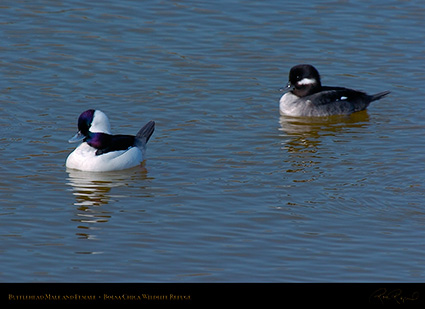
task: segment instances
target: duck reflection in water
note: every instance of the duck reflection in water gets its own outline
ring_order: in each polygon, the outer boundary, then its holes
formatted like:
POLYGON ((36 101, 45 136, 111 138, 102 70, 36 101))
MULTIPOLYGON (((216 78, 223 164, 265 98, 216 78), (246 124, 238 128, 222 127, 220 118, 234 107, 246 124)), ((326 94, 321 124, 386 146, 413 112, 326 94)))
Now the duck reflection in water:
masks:
POLYGON ((355 131, 356 128, 360 128, 366 126, 369 120, 369 116, 366 110, 346 116, 339 115, 326 117, 302 117, 280 116, 280 126, 279 130, 284 141, 280 146, 290 154, 285 161, 291 165, 285 172, 292 173, 299 173, 294 182, 308 182, 314 180, 321 176, 320 165, 325 152, 329 157, 329 149, 320 149, 322 148, 329 148, 324 144, 329 137, 333 139, 339 136, 341 132, 348 131, 355 131))
POLYGON ((347 116, 343 115, 342 116, 338 115, 325 117, 302 117, 280 116, 279 122, 280 126, 279 131, 285 132, 280 136, 288 138, 287 144, 295 147, 299 146, 299 150, 305 149, 306 147, 310 147, 316 149, 321 142, 320 136, 333 136, 342 131, 365 126, 369 121, 369 116, 366 110, 361 112, 355 113, 347 116))
POLYGON ((123 190, 116 190, 120 188, 128 187, 128 183, 133 182, 138 179, 144 180, 147 179, 147 172, 144 166, 134 168, 122 171, 108 172, 88 172, 71 169, 67 169, 68 174, 67 183, 72 189, 72 193, 76 199, 74 204, 76 207, 76 218, 71 220, 79 223, 78 228, 82 230, 76 234, 82 238, 91 239, 96 237, 90 233, 100 227, 96 224, 108 222, 114 212, 105 208, 106 205, 117 201, 121 198, 125 198, 127 195, 122 193, 123 190), (122 192, 120 194, 114 191, 122 192))

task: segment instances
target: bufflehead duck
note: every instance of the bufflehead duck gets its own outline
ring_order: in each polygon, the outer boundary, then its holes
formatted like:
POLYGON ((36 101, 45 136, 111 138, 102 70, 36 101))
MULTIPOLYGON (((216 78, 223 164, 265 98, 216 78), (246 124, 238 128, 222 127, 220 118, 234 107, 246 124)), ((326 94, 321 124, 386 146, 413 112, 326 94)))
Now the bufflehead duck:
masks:
POLYGON ((143 161, 147 143, 155 128, 155 121, 148 122, 145 126, 140 129, 136 136, 130 135, 111 135, 108 117, 100 110, 89 109, 80 115, 78 121, 78 128, 79 132, 72 138, 68 142, 73 143, 83 141, 68 157, 66 161, 66 167, 86 171, 95 171, 99 172, 121 170, 137 166, 143 161))
POLYGON ((366 109, 372 101, 379 100, 391 92, 388 91, 381 92, 373 95, 369 95, 363 92, 351 89, 340 87, 326 87, 321 85, 319 72, 311 65, 307 64, 301 64, 292 67, 289 73, 289 81, 286 87, 287 92, 280 99, 280 112, 282 115, 297 116, 319 116, 342 115, 346 115, 366 109))

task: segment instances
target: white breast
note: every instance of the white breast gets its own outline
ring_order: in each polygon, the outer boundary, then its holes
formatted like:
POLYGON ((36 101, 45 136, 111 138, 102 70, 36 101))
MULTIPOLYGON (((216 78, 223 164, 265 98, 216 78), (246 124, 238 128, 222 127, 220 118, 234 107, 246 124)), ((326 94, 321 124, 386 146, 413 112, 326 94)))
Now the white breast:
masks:
POLYGON ((127 150, 109 152, 98 156, 96 156, 96 149, 84 142, 69 155, 66 161, 66 167, 86 171, 97 171, 99 172, 121 170, 137 166, 142 163, 143 159, 142 151, 138 147, 133 147, 127 150))
POLYGON ((306 115, 306 108, 308 108, 309 107, 311 102, 308 100, 304 102, 297 96, 290 92, 287 92, 281 97, 279 106, 280 112, 283 115, 294 116, 302 116, 306 115))

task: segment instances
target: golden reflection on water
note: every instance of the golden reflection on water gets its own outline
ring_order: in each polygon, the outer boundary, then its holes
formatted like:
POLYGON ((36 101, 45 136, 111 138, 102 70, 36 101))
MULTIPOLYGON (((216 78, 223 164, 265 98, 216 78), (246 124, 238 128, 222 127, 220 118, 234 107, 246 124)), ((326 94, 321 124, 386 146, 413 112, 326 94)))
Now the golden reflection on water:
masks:
POLYGON ((280 126, 279 131, 283 132, 280 136, 285 139, 282 143, 282 149, 286 150, 290 155, 286 161, 292 166, 286 172, 300 175, 292 180, 295 182, 308 182, 313 181, 319 178, 321 173, 320 166, 325 151, 320 148, 324 138, 329 137, 336 137, 340 132, 362 127, 366 125, 369 121, 369 116, 366 110, 346 116, 316 117, 300 117, 280 116, 279 120, 280 126))
POLYGON ((339 115, 327 117, 300 117, 280 116, 279 121, 281 126, 280 131, 284 131, 286 135, 296 137, 311 137, 316 138, 325 133, 339 132, 344 129, 363 126, 369 122, 369 116, 367 111, 363 111, 344 116, 346 115, 339 115))

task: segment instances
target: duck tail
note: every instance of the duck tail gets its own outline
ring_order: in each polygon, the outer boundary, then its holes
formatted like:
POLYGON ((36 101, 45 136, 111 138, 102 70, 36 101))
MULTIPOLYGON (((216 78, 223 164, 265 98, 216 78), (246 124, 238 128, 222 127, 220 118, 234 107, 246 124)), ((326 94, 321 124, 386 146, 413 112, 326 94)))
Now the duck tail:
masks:
POLYGON ((386 91, 382 92, 375 94, 371 96, 371 101, 373 101, 378 100, 382 98, 390 93, 390 91, 386 91))
POLYGON ((146 149, 146 145, 149 139, 153 133, 155 128, 155 122, 153 121, 149 121, 147 124, 142 127, 136 135, 135 140, 135 142, 136 146, 142 149, 146 149))

